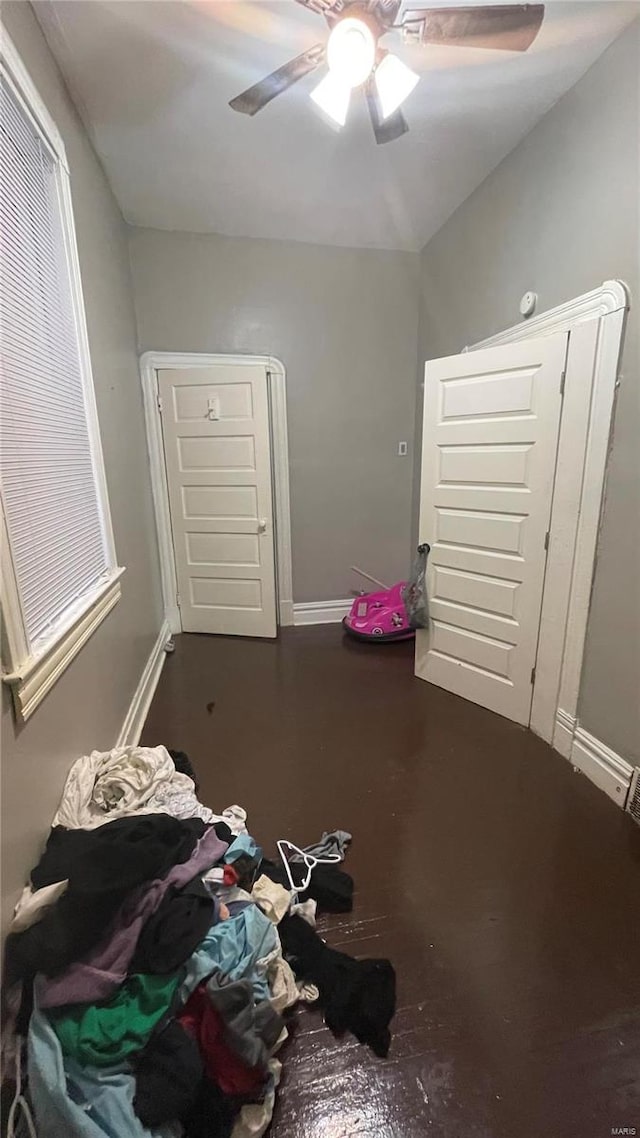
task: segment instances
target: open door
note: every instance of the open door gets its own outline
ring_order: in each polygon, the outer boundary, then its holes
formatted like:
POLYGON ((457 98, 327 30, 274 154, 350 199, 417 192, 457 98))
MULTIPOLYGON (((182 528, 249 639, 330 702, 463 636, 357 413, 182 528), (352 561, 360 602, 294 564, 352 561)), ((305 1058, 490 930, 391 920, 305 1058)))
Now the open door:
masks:
POLYGON ((569 333, 565 332, 427 362, 425 369, 423 444, 419 541, 431 544, 429 568, 430 628, 416 635, 416 675, 520 723, 529 724, 546 560, 565 367, 569 333))

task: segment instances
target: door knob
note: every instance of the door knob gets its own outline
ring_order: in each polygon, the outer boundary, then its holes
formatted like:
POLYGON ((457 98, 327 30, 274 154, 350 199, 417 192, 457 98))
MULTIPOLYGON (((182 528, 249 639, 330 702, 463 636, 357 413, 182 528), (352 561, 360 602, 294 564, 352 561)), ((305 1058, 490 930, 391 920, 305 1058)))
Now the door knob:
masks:
POLYGON ((258 534, 265 534, 267 527, 267 519, 261 518, 258 523, 258 534))

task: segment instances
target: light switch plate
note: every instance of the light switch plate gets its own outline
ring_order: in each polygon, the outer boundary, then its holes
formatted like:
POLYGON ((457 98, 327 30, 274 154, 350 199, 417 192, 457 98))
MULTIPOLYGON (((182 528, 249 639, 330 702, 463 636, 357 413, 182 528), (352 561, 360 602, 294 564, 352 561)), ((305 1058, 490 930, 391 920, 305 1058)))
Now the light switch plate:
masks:
POLYGON ((398 456, 403 457, 407 455, 408 451, 408 445, 406 441, 400 441, 398 444, 398 448, 397 452, 398 456))

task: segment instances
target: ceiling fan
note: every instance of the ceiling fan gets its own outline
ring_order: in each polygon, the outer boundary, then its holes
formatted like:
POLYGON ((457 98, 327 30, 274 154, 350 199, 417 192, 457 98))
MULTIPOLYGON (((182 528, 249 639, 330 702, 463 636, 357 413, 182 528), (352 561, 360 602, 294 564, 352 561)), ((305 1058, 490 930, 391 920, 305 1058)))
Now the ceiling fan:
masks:
POLYGON ((339 127, 345 124, 352 91, 360 86, 364 88, 376 142, 382 144, 400 137, 409 129, 400 107, 420 78, 395 55, 379 45, 381 38, 394 29, 400 29, 405 43, 500 49, 525 52, 537 36, 544 16, 544 5, 539 4, 427 8, 406 8, 397 21, 402 0, 296 0, 303 6, 324 17, 331 31, 326 44, 318 44, 299 55, 230 101, 229 106, 240 113, 254 115, 278 95, 326 62, 329 69, 310 97, 339 127))

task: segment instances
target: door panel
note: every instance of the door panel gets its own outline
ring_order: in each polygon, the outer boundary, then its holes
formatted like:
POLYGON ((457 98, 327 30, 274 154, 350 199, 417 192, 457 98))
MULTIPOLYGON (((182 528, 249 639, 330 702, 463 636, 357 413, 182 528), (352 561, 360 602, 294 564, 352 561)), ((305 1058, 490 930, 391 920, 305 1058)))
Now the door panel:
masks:
POLYGON ((561 404, 561 380, 567 352, 568 333, 427 362, 425 381, 420 540, 430 542, 429 578, 431 627, 416 637, 416 675, 522 723, 529 723, 532 692, 531 673, 535 663, 546 558, 545 538, 550 518, 561 404))
POLYGON ((502 681, 509 678, 510 664, 514 646, 492 638, 461 628, 453 627, 435 619, 432 637, 432 650, 446 657, 451 661, 460 660, 484 672, 492 673, 502 681))
POLYGON ((216 566, 227 563, 239 566, 260 565, 259 539, 257 535, 238 534, 186 533, 188 557, 191 566, 210 565, 216 566))
POLYGON ((215 471, 219 476, 231 469, 235 474, 240 470, 251 473, 255 471, 255 453, 254 440, 249 437, 236 437, 230 436, 226 438, 182 438, 178 440, 178 447, 181 467, 182 471, 215 471))
POLYGON ((252 388, 250 383, 237 382, 231 387, 205 383, 190 384, 174 389, 174 414, 177 422, 202 422, 203 404, 207 405, 210 398, 218 401, 218 420, 251 420, 253 416, 252 388))
POLYGON ((168 369, 158 371, 165 455, 182 626, 185 631, 272 637, 276 635, 274 544, 270 443, 266 373, 262 365, 219 365, 203 368, 168 369))
POLYGON ((519 586, 517 582, 483 575, 479 573, 471 573, 436 565, 433 576, 434 596, 446 601, 458 602, 469 607, 482 609, 485 613, 515 619, 514 609, 519 586))
POLYGON ((499 446, 488 444, 472 447, 459 444, 454 446, 439 448, 440 467, 438 480, 440 484, 476 483, 485 486, 493 484, 504 487, 525 487, 527 483, 527 472, 530 450, 530 445, 517 445, 499 446))
POLYGON ((205 523, 206 529, 226 529, 230 521, 237 522, 246 527, 246 520, 256 521, 258 512, 257 496, 255 487, 215 487, 181 486, 184 515, 186 520, 197 520, 205 523))
POLYGON ((260 611, 262 598, 259 580, 244 579, 202 578, 190 576, 191 602, 192 606, 219 609, 240 608, 260 611))
POLYGON ((434 523, 434 538, 437 542, 466 547, 472 551, 501 553, 521 556, 524 530, 522 524, 525 519, 525 515, 514 515, 508 516, 495 513, 458 509, 454 510, 435 507, 434 523))
POLYGON ((534 371, 529 369, 521 370, 480 377, 472 377, 468 380, 443 381, 443 420, 462 419, 467 417, 492 416, 498 414, 528 413, 531 406, 534 371))

